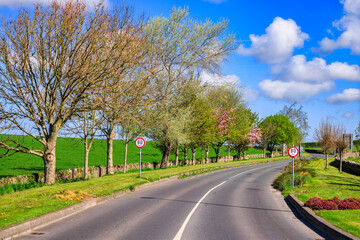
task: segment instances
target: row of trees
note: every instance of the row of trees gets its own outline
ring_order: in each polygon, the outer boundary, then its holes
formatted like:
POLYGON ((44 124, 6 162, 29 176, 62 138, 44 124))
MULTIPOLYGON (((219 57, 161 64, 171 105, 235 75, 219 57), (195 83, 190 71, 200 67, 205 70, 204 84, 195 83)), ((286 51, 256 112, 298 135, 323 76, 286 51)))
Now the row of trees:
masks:
POLYGON ((89 151, 97 127, 107 139, 108 146, 107 163, 107 173, 113 173, 112 148, 115 126, 123 126, 124 134, 135 134, 132 126, 139 125, 135 119, 144 119, 150 116, 153 121, 146 121, 150 127, 149 135, 159 142, 159 147, 163 148, 163 160, 161 166, 165 167, 172 146, 182 138, 173 133, 179 129, 177 119, 190 114, 192 96, 200 91, 199 76, 202 71, 219 72, 221 64, 229 54, 239 46, 233 35, 228 33, 228 23, 225 19, 215 23, 209 21, 202 23, 190 19, 187 9, 173 9, 169 18, 158 17, 146 22, 143 17, 136 17, 133 8, 126 6, 119 6, 112 10, 106 9, 100 4, 89 10, 83 2, 71 2, 59 3, 55 1, 46 6, 36 3, 33 14, 21 9, 15 19, 3 20, 0 43, 0 117, 2 129, 7 129, 20 131, 32 137, 42 145, 42 149, 34 149, 12 139, 1 141, 0 146, 7 151, 2 155, 6 156, 19 152, 33 154, 42 158, 44 163, 45 183, 50 184, 55 182, 56 157, 55 152, 58 134, 66 125, 81 134, 85 140, 85 152, 89 151))
POLYGON ((238 158, 244 156, 248 146, 261 141, 264 149, 272 151, 277 144, 293 144, 300 134, 297 129, 307 125, 307 116, 293 105, 283 109, 280 113, 259 121, 257 114, 251 111, 242 99, 241 93, 235 84, 212 85, 201 81, 200 72, 220 73, 220 65, 239 46, 233 35, 228 33, 228 23, 225 19, 215 23, 208 21, 202 23, 191 19, 187 9, 174 8, 168 18, 156 17, 146 22, 143 16, 137 17, 132 7, 122 5, 110 10, 100 4, 89 10, 83 2, 70 2, 59 3, 55 1, 47 6, 36 4, 33 14, 21 9, 15 19, 3 20, 0 44, 0 113, 1 129, 20 131, 30 136, 42 145, 40 149, 25 145, 9 137, 0 142, 4 157, 19 152, 33 154, 43 158, 45 183, 50 184, 55 182, 56 158, 56 143, 59 133, 71 133, 84 141, 84 175, 86 179, 89 152, 96 135, 105 136, 107 143, 107 174, 113 174, 113 140, 117 132, 125 141, 125 166, 127 145, 136 136, 145 135, 156 142, 156 146, 162 153, 161 167, 166 169, 171 151, 175 153, 177 162, 180 149, 191 149, 194 164, 196 148, 203 147, 207 159, 210 146, 214 149, 218 160, 223 145, 227 144, 229 151, 235 148, 238 158))

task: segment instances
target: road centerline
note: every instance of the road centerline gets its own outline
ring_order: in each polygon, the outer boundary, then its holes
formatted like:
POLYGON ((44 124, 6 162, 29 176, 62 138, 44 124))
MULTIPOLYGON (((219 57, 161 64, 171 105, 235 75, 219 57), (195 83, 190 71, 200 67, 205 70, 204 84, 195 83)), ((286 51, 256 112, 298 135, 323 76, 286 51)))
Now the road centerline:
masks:
MULTIPOLYGON (((173 240, 180 240, 184 231, 186 227, 186 226, 190 220, 190 219, 198 207, 201 203, 207 196, 209 194, 215 189, 219 187, 225 183, 229 180, 235 177, 248 172, 258 170, 259 168, 255 168, 237 174, 231 177, 219 184, 209 190, 196 204, 186 218, 181 227, 175 236, 173 240)), ((265 168, 266 167, 262 167, 260 168, 265 168)))
POLYGON ((189 221, 191 217, 200 204, 206 197, 209 193, 218 187, 227 182, 225 181, 223 181, 223 182, 210 189, 196 204, 187 217, 181 227, 177 233, 174 238, 174 240, 180 240, 183 233, 187 224, 189 221))

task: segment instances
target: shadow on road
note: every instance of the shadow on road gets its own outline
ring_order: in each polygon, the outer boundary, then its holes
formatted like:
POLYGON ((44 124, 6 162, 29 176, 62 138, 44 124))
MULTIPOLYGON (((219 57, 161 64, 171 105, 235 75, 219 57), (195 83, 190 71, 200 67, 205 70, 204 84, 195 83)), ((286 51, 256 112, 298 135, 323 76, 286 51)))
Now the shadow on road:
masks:
MULTIPOLYGON (((249 209, 265 211, 285 212, 290 212, 292 211, 286 210, 277 209, 265 208, 250 207, 244 206, 239 206, 222 204, 205 202, 201 202, 202 205, 207 205, 225 207, 238 208, 245 209, 249 209)), ((197 204, 197 202, 193 201, 182 200, 174 199, 157 198, 153 197, 141 197, 141 199, 151 200, 155 200, 170 201, 188 203, 197 204)))

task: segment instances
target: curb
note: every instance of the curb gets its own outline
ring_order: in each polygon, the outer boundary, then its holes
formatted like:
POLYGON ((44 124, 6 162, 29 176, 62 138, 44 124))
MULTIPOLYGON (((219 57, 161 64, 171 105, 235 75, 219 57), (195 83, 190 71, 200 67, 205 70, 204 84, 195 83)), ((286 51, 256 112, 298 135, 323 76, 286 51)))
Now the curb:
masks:
POLYGON ((342 230, 326 221, 322 218, 316 215, 310 208, 306 207, 304 207, 304 204, 292 194, 289 194, 285 199, 297 212, 297 213, 307 221, 315 228, 326 235, 331 237, 332 238, 340 240, 360 240, 360 238, 353 236, 353 235, 342 230))
POLYGON ((147 183, 137 186, 132 190, 127 190, 115 193, 111 195, 94 199, 76 204, 63 209, 58 210, 26 221, 0 230, 0 239, 10 239, 18 236, 24 233, 32 231, 37 228, 50 224, 62 219, 90 208, 104 203, 111 200, 119 198, 131 192, 133 192, 146 189, 159 184, 172 181, 178 179, 178 175, 167 178, 161 179, 157 181, 147 183))

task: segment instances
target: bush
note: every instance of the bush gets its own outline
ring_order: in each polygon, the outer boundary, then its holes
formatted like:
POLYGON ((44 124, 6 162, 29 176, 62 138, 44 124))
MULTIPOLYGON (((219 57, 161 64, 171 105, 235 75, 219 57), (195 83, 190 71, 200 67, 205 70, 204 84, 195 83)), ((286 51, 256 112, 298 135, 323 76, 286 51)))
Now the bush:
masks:
MULTIPOLYGON (((314 170, 305 169, 305 167, 309 164, 310 164, 311 160, 298 160, 294 162, 294 170, 295 168, 294 177, 294 185, 297 186, 301 186, 307 183, 311 182, 312 177, 316 176, 314 170)), ((282 172, 282 174, 278 176, 278 177, 273 183, 273 187, 282 191, 286 188, 291 186, 292 178, 292 163, 289 163, 282 172)))
POLYGON ((360 199, 352 198, 341 200, 339 198, 335 197, 332 199, 328 200, 324 200, 320 198, 316 197, 309 199, 303 206, 308 207, 314 210, 335 210, 339 209, 343 210, 348 209, 360 209, 360 199))
POLYGON ((360 209, 360 199, 352 198, 347 198, 349 199, 345 199, 339 203, 338 208, 341 209, 345 210, 346 209, 360 209))

